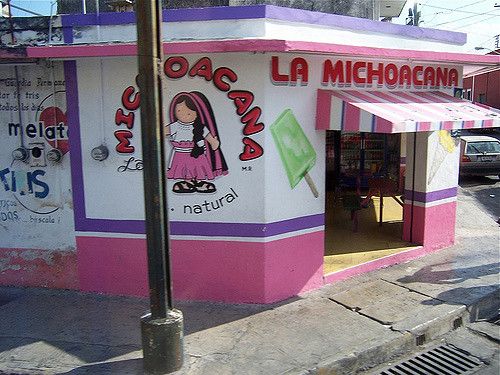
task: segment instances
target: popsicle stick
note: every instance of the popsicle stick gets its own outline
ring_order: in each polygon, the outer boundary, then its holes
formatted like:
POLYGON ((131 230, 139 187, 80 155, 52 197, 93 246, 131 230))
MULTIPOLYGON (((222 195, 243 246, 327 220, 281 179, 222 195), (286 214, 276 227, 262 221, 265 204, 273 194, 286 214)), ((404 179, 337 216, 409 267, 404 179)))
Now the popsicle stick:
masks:
POLYGON ((315 198, 318 198, 319 196, 319 195, 318 191, 312 179, 308 173, 307 172, 304 176, 304 177, 312 192, 315 198))

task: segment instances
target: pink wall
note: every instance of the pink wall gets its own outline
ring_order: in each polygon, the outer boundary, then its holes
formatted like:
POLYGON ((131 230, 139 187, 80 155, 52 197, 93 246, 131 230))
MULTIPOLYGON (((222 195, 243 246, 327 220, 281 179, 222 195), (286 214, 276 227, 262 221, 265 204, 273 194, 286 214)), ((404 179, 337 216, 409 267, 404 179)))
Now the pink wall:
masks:
POLYGON ((265 252, 264 243, 218 241, 172 241, 172 248, 174 297, 183 300, 208 300, 226 302, 264 302, 264 270, 265 252))
POLYGON ((87 237, 77 237, 78 267, 78 273, 81 291, 127 295, 146 296, 148 292, 147 279, 147 264, 145 240, 141 239, 113 238, 87 237))
POLYGON ((323 283, 324 230, 317 232, 270 242, 266 244, 265 271, 265 295, 264 302, 269 302, 278 301, 303 292, 321 287, 323 283))
MULTIPOLYGON (((269 303, 287 298, 304 291, 319 287, 323 282, 322 266, 323 262, 324 233, 322 231, 269 242, 202 241, 172 240, 173 297, 182 300, 207 300, 228 302, 269 303)), ((80 288, 85 291, 127 295, 147 296, 147 264, 145 239, 130 239, 87 237, 77 237, 80 288)))
POLYGON ((2 262, 0 270, 0 285, 32 286, 41 287, 71 289, 78 289, 79 286, 78 281, 76 252, 72 251, 52 251, 41 249, 2 249, 0 251, 0 258, 2 262))
MULTIPOLYGON (((412 239, 414 243, 422 245, 428 249, 435 249, 450 246, 454 243, 456 215, 456 201, 428 207, 414 205, 413 210, 413 234, 412 239)), ((406 241, 410 241, 411 216, 411 204, 405 204, 403 212, 404 217, 403 238, 406 241)))

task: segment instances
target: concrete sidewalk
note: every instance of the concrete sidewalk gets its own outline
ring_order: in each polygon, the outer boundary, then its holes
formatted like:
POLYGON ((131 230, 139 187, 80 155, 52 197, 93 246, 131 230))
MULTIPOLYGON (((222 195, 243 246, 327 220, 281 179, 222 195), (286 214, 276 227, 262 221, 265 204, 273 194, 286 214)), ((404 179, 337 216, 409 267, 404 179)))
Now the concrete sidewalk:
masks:
MULTIPOLYGON (((499 226, 492 218, 466 199, 459 210, 467 210, 467 218, 459 216, 457 245, 416 260, 349 279, 274 305, 231 305, 215 303, 177 303, 185 317, 185 364, 179 374, 352 374, 414 349, 423 342, 428 342, 460 325, 488 317, 499 310, 499 226), (477 216, 471 220, 470 210, 477 216)), ((0 373, 17 374, 142 374, 142 360, 139 318, 148 308, 148 300, 39 289, 0 288, 0 373)))

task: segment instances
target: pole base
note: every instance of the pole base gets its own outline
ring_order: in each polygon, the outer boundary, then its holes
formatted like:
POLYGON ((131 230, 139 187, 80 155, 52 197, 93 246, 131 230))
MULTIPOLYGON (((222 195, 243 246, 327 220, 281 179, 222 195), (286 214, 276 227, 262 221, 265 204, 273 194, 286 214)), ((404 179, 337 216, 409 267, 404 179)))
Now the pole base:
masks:
POLYGON ((151 375, 167 374, 178 370, 182 367, 183 361, 183 316, 181 311, 176 309, 167 310, 167 318, 153 319, 149 313, 141 317, 142 346, 143 348, 143 366, 146 374, 151 375))

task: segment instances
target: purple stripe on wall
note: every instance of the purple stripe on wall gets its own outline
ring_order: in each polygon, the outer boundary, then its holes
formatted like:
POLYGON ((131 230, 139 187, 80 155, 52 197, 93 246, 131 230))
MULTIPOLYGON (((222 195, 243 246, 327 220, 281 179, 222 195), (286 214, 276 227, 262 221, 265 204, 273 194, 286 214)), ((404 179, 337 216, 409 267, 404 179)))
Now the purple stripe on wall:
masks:
POLYGON ((79 222, 78 228, 75 230, 80 231, 98 232, 113 233, 119 233, 142 234, 146 234, 145 227, 145 220, 118 220, 98 219, 94 219, 82 218, 79 222))
POLYGON ((81 26, 104 25, 111 25, 134 24, 136 21, 135 12, 107 12, 98 14, 78 14, 62 15, 62 23, 63 27, 68 26, 81 26))
POLYGON ((256 19, 266 18, 268 7, 264 5, 240 6, 201 8, 188 8, 165 10, 163 12, 163 21, 166 22, 201 21, 218 20, 256 19))
POLYGON ((75 223, 75 229, 79 231, 86 216, 85 209, 84 192, 82 168, 80 124, 79 121, 79 102, 78 89, 76 61, 64 61, 64 71, 66 87, 67 118, 70 131, 68 134, 70 149, 71 171, 73 200, 75 223))
POLYGON ((71 26, 64 26, 63 29, 63 40, 65 44, 72 44, 74 40, 73 37, 73 27, 71 26))
MULTIPOLYGON (((170 222, 170 235, 200 236, 219 237, 248 237, 263 238, 291 232, 312 228, 324 225, 324 214, 317 214, 264 224, 254 223, 193 222, 175 221, 170 222)), ((80 221, 78 231, 122 233, 145 234, 145 222, 141 220, 116 220, 94 219, 87 219, 80 221)))
POLYGON ((316 214, 314 215, 305 216, 267 224, 264 230, 266 232, 266 236, 272 236, 280 234, 292 232, 300 230, 312 228, 324 225, 325 223, 325 219, 324 214, 316 214))
MULTIPOLYGON (((246 19, 261 19, 266 17, 266 7, 261 5, 256 6, 238 7, 187 8, 163 10, 163 22, 177 22, 198 21, 221 20, 246 19)), ((135 13, 131 12, 119 13, 107 12, 105 13, 100 13, 98 18, 96 14, 85 14, 63 15, 63 25, 79 26, 102 25, 110 25, 131 24, 136 22, 135 13)))
MULTIPOLYGON (((457 196, 457 187, 449 188, 437 191, 430 192, 424 193, 426 192, 421 192, 415 191, 414 194, 415 201, 423 203, 427 203, 445 199, 455 197, 457 196)), ((412 190, 405 190, 404 196, 406 200, 411 199, 412 195, 412 190)))
POLYGON ((442 30, 423 28, 413 26, 411 27, 385 22, 375 21, 367 19, 331 14, 273 6, 270 5, 266 7, 266 18, 276 19, 294 22, 299 22, 318 25, 331 26, 355 30, 359 30, 378 33, 382 33, 395 34, 404 37, 423 39, 429 39, 450 42, 456 44, 462 45, 466 43, 466 33, 451 32, 442 30))
POLYGON ((317 214, 265 224, 257 223, 221 223, 199 222, 170 222, 171 235, 177 235, 210 236, 241 237, 255 237, 262 238, 316 227, 324 225, 324 214, 317 214))
MULTIPOLYGON (((253 6, 243 6, 182 9, 163 10, 163 22, 204 21, 215 20, 260 19, 264 18, 318 25, 370 32, 391 34, 403 37, 433 40, 441 41, 461 45, 466 43, 466 34, 441 30, 408 26, 357 18, 289 8, 267 5, 255 5, 253 6)), ((76 15, 62 15, 63 26, 116 25, 135 23, 135 13, 129 12, 127 13, 100 13, 98 18, 96 14, 76 15)))

